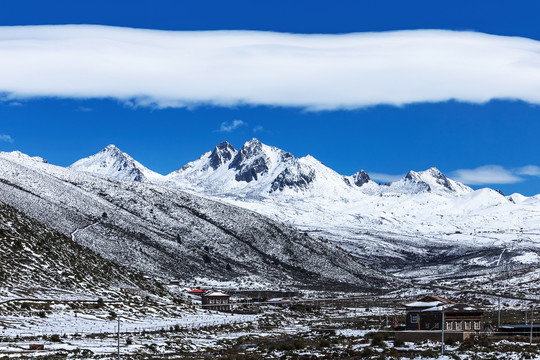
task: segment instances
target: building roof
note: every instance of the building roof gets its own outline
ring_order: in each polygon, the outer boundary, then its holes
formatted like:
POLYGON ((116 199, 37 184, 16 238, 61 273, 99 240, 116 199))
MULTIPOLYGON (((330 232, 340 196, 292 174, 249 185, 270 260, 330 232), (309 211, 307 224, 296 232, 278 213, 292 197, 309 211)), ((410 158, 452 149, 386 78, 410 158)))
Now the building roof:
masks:
POLYGON ((439 301, 446 304, 450 304, 455 303, 450 300, 443 298, 439 296, 433 295, 428 295, 426 296, 419 301, 439 301))
MULTIPOLYGON (((501 329, 530 329, 532 325, 528 324, 517 324, 515 325, 502 325, 498 328, 501 329)), ((540 328, 540 324, 533 324, 533 329, 538 329, 540 328)))
POLYGON ((476 306, 468 304, 462 303, 457 303, 445 308, 445 312, 483 312, 483 310, 476 306))
POLYGON ((221 291, 210 291, 206 293, 205 292, 205 297, 229 297, 231 296, 221 291))
POLYGON ((453 304, 455 303, 449 300, 438 296, 432 295, 428 295, 426 296, 425 296, 419 300, 413 302, 401 304, 404 306, 408 308, 429 308, 434 307, 445 304, 453 304))
POLYGON ((416 301, 414 302, 402 304, 407 307, 419 308, 423 308, 427 307, 429 308, 441 305, 441 302, 439 301, 433 301, 429 302, 425 301, 416 301))
POLYGON ((196 289, 188 291, 188 293, 193 294, 200 294, 204 293, 204 290, 202 289, 196 289))
POLYGON ((445 313, 461 313, 465 312, 465 313, 469 312, 474 313, 481 313, 484 311, 483 310, 475 306, 467 304, 461 303, 457 303, 459 304, 453 304, 445 307, 443 305, 431 307, 430 308, 419 310, 422 312, 440 312, 444 308, 445 313))

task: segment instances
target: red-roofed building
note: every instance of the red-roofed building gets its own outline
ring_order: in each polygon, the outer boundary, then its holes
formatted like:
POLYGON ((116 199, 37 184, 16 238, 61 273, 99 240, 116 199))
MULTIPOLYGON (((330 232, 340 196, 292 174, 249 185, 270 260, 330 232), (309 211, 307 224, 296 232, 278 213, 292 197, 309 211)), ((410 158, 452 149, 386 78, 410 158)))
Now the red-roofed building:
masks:
POLYGON ((201 296, 205 293, 205 290, 201 289, 196 289, 188 291, 189 294, 201 296))

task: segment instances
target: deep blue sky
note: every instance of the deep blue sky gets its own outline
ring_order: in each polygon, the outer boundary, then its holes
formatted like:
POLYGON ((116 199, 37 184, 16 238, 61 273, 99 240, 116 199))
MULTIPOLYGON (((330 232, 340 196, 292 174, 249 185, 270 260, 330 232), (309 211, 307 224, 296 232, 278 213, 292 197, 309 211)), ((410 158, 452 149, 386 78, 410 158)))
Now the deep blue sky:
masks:
MULTIPOLYGON (((298 156, 311 154, 340 173, 351 174, 362 168, 372 172, 395 174, 436 166, 445 172, 488 165, 500 165, 510 170, 527 165, 540 165, 540 107, 520 102, 497 101, 482 105, 458 103, 419 104, 402 107, 380 106, 352 111, 307 112, 296 109, 264 107, 169 109, 130 108, 114 100, 88 100, 40 99, 17 103, 0 103, 0 135, 9 135, 14 142, 0 141, 0 150, 20 150, 31 155, 39 155, 58 165, 66 165, 98 151, 112 142, 154 171, 167 173, 194 159, 224 139, 238 147, 254 136, 264 142, 287 150, 298 156), (219 132, 220 124, 236 120, 248 123, 230 132, 219 132), (254 132, 255 127, 263 127, 261 131, 254 132)), ((301 33, 336 33, 414 29, 472 30, 493 34, 519 36, 540 40, 538 18, 540 3, 533 1, 514 2, 497 5, 489 2, 454 1, 445 3, 430 1, 293 1, 214 1, 194 2, 172 1, 18 1, 0 4, 0 25, 79 24, 95 24, 173 30, 206 30, 229 29, 264 30, 301 33)), ((519 183, 488 185, 506 193, 519 192, 528 195, 540 193, 540 177, 525 176, 519 183)))

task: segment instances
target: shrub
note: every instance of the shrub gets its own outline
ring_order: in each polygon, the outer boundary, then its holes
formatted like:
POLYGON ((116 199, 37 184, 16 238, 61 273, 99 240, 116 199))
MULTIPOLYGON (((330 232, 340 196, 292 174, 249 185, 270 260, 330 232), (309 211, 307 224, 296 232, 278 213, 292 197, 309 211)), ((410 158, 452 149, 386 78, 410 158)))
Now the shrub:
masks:
POLYGON ((373 356, 374 352, 371 348, 367 347, 365 347, 362 352, 362 358, 368 358, 372 356, 373 356))
POLYGON ((99 309, 100 308, 104 306, 104 302, 103 298, 100 297, 97 300, 96 305, 99 309))
POLYGON ((330 347, 331 344, 329 340, 325 339, 322 339, 319 343, 318 345, 320 349, 321 348, 330 347))
POLYGON ((400 340, 395 340, 394 343, 394 347, 403 347, 405 345, 404 341, 400 340))
POLYGON ((384 337, 381 333, 377 333, 375 334, 374 334, 371 342, 371 346, 385 347, 386 346, 384 342, 384 337))
POLYGON ((421 355, 422 357, 431 358, 437 358, 439 357, 439 353, 436 351, 432 349, 426 349, 428 350, 424 350, 421 355))

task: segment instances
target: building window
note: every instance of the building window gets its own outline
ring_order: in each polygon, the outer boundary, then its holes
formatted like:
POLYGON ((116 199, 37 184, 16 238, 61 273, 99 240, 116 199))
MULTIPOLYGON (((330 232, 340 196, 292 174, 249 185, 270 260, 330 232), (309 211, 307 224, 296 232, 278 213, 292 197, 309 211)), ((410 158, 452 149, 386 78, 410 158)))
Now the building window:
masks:
POLYGON ((474 321, 474 330, 480 330, 480 321, 474 321))
POLYGON ((430 323, 428 322, 425 323, 425 328, 429 330, 430 328, 430 323))
POLYGON ((462 323, 461 321, 457 321, 456 324, 456 330, 462 330, 462 323))
POLYGON ((469 321, 465 321, 465 330, 471 330, 471 322, 469 321))
POLYGON ((410 314, 410 322, 415 324, 418 323, 418 319, 419 315, 417 314, 410 314))
POLYGON ((447 323, 446 321, 446 330, 452 330, 452 322, 448 321, 447 323))
POLYGON ((434 329, 439 329, 439 324, 440 323, 436 322, 434 324, 434 329))

